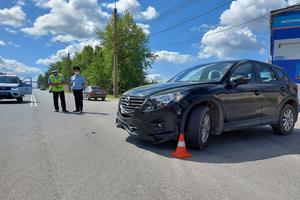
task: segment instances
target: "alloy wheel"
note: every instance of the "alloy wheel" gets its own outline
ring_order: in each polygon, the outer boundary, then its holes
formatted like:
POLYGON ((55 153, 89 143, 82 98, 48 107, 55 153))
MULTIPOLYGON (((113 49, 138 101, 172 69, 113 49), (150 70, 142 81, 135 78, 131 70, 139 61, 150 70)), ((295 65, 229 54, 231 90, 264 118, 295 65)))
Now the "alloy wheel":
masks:
POLYGON ((204 143, 206 143, 208 139, 210 131, 210 117, 207 113, 204 117, 202 125, 201 136, 201 141, 204 143))
POLYGON ((290 131, 290 130, 293 126, 294 121, 294 117, 293 113, 291 109, 286 109, 283 114, 283 118, 282 119, 283 123, 283 127, 286 131, 290 131))

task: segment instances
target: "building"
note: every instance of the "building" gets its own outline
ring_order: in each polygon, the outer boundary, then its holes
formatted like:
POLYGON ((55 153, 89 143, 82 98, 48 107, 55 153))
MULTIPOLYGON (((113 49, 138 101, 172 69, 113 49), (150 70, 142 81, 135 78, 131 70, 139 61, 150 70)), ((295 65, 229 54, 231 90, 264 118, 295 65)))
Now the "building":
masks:
POLYGON ((294 82, 296 82, 300 87, 300 4, 299 4, 285 8, 272 11, 270 15, 270 32, 271 36, 270 45, 270 50, 271 62, 276 65, 283 67, 287 72, 294 82))

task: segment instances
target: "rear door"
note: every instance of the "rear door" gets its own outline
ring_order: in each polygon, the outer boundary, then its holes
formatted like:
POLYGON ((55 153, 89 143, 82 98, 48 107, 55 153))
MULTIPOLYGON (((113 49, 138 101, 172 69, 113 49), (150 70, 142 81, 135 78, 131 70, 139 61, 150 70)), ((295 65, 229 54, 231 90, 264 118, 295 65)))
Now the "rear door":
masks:
POLYGON ((262 108, 262 123, 267 123, 267 122, 276 120, 278 116, 277 115, 277 110, 279 109, 280 105, 280 104, 287 94, 288 89, 282 80, 279 80, 276 76, 271 66, 271 65, 264 63, 259 62, 255 62, 255 69, 258 79, 258 86, 262 94, 263 99, 262 108))
POLYGON ((32 85, 32 79, 31 77, 27 77, 23 79, 21 86, 23 93, 23 95, 31 95, 32 93, 33 86, 32 85))

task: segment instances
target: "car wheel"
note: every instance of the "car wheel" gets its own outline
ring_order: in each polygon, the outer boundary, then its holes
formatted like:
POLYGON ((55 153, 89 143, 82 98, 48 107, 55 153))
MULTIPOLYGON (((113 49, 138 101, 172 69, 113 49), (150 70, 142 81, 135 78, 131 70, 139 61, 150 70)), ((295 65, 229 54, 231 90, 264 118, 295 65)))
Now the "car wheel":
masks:
POLYGON ((105 98, 102 98, 102 101, 105 101, 105 98))
POLYGON ((97 98, 95 98, 95 101, 97 101, 97 98))
POLYGON ((296 115, 295 109, 290 105, 285 105, 282 110, 280 114, 278 123, 276 125, 272 125, 272 126, 274 133, 281 135, 288 135, 293 131, 295 123, 296 115))
POLYGON ((22 103, 23 101, 23 96, 19 96, 21 97, 17 97, 17 101, 18 103, 22 103))
POLYGON ((90 102, 91 98, 88 96, 87 97, 87 98, 90 102))
POLYGON ((208 107, 203 106, 199 106, 194 109, 190 115, 189 120, 187 125, 187 129, 186 136, 187 144, 189 147, 202 150, 205 149, 209 141, 210 135, 211 126, 211 122, 210 111, 208 107))

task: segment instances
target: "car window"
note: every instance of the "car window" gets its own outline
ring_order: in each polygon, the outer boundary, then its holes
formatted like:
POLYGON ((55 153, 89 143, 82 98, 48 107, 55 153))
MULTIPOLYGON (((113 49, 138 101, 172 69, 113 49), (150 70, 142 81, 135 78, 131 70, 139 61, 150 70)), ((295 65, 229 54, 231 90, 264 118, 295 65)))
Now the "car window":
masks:
POLYGON ((284 70, 277 67, 274 67, 272 68, 275 73, 276 74, 278 79, 281 80, 288 81, 289 79, 288 75, 287 74, 284 70))
POLYGON ((244 64, 240 64, 237 68, 235 68, 231 75, 231 78, 230 79, 239 75, 243 75, 247 76, 250 80, 249 81, 250 85, 252 82, 252 84, 256 82, 255 73, 253 69, 253 65, 250 63, 242 63, 244 64))
POLYGON ((96 91, 100 91, 103 90, 99 87, 91 87, 91 90, 96 91))
POLYGON ((226 61, 228 62, 219 62, 206 64, 187 69, 174 77, 170 80, 167 82, 217 82, 221 80, 226 73, 232 66, 235 62, 231 61, 226 61))
POLYGON ((0 76, 0 83, 19 83, 19 81, 18 77, 10 76, 0 76))
POLYGON ((274 73, 268 65, 260 63, 257 63, 257 65, 258 75, 261 82, 266 83, 276 81, 277 79, 274 73))

